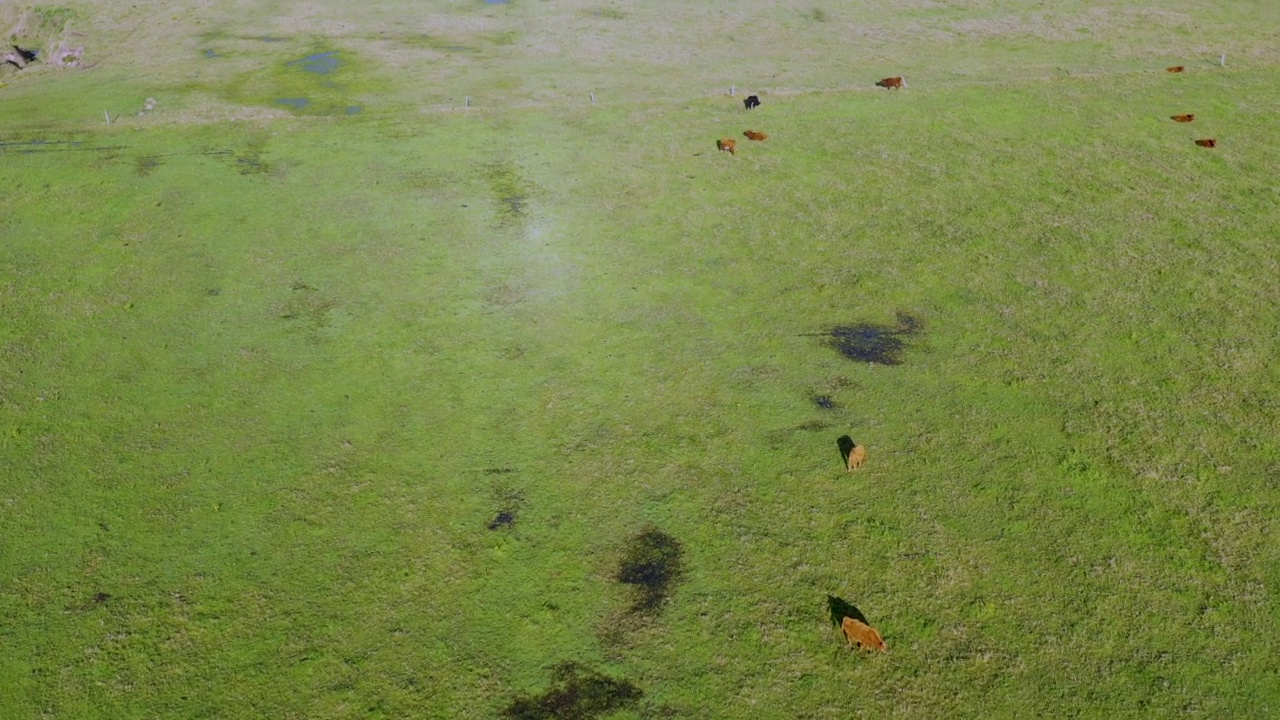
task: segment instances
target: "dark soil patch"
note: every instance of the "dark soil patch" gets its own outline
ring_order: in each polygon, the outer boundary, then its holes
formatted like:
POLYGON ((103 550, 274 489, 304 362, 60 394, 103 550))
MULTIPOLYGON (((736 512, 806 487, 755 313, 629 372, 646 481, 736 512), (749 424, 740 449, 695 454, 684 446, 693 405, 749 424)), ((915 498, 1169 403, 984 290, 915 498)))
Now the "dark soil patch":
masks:
POLYGON ((823 395, 819 396, 815 396, 812 400, 817 406, 823 409, 833 409, 838 405, 828 396, 823 395))
POLYGON ((496 516, 486 527, 490 530, 496 530, 503 527, 513 526, 516 520, 514 511, 506 510, 502 510, 496 516))
POLYGON ((587 720, 637 704, 644 692, 629 681, 614 679, 575 662, 564 662, 553 668, 549 687, 540 695, 518 697, 502 712, 502 717, 517 720, 587 720))
POLYGON ((675 538, 651 527, 633 538, 621 562, 617 576, 617 581, 638 586, 640 596, 632 607, 632 611, 644 611, 658 609, 669 595, 675 582, 681 578, 684 571, 682 546, 675 538))

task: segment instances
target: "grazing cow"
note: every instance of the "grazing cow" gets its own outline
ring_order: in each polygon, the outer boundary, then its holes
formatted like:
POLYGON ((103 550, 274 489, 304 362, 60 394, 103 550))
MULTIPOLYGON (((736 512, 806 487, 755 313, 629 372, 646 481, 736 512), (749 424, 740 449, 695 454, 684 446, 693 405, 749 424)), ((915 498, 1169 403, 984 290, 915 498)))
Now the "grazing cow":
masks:
POLYGON ((1185 66, 1177 65, 1178 66, 1173 66, 1166 68, 1167 72, 1174 73, 1180 73, 1185 70, 1185 66))
POLYGON ((38 52, 36 51, 23 49, 16 45, 12 45, 14 50, 22 60, 24 64, 34 61, 37 57, 38 52))
POLYGON ((855 470, 866 461, 867 453, 865 446, 855 444, 849 452, 847 459, 847 469, 850 473, 855 470))
POLYGON ((1207 138, 1205 139, 1199 139, 1195 140, 1195 144, 1201 147, 1210 148, 1216 147, 1216 140, 1211 138, 1207 138))
POLYGON ((874 84, 887 89, 895 88, 900 89, 905 87, 905 82, 903 77, 899 76, 895 76, 882 79, 874 84))
POLYGON ((736 155, 736 141, 732 139, 726 138, 717 141, 717 148, 722 151, 727 151, 732 155, 736 155))
POLYGON ((769 137, 767 133, 757 132, 750 130, 748 130, 743 133, 749 139, 755 141, 765 141, 769 137))
POLYGON ((747 110, 753 109, 760 106, 760 101, 757 95, 752 95, 744 99, 744 105, 747 110))
POLYGON ((1176 122, 1183 123, 1188 123, 1194 121, 1196 115, 1192 114, 1180 114, 1171 116, 1171 119, 1176 122))
POLYGON ((850 645, 857 645, 860 650, 865 649, 887 651, 887 646, 878 631, 872 627, 851 617, 844 617, 841 624, 841 630, 850 645))

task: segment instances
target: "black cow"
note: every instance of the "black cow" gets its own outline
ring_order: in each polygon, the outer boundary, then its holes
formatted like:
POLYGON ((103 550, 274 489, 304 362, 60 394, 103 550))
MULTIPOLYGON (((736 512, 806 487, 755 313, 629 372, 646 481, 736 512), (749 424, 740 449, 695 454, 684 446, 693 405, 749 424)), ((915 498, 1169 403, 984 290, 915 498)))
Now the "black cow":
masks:
POLYGON ((757 95, 752 95, 744 99, 744 105, 747 110, 749 110, 760 106, 760 101, 757 95))

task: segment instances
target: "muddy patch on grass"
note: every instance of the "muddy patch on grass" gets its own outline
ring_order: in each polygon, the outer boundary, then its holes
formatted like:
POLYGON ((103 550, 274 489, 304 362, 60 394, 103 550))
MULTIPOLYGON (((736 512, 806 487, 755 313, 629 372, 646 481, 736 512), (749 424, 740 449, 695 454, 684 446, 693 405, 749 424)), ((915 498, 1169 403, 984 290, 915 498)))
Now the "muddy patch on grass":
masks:
POLYGON ((589 720, 638 704, 644 691, 629 681, 612 678, 576 662, 562 662, 552 669, 549 687, 539 695, 517 697, 502 713, 502 717, 514 720, 553 720, 558 719, 589 720))
MULTIPOLYGON (((499 479, 491 488, 494 503, 499 509, 486 526, 490 531, 514 527, 524 503, 524 497, 522 492, 499 479)), ((502 476, 515 471, 509 468, 489 468, 484 471, 486 475, 497 475, 502 476), (490 473, 495 469, 498 473, 490 473)))
POLYGON ((632 607, 633 612, 651 611, 660 608, 684 573, 683 548, 676 538, 650 527, 631 539, 620 564, 616 577, 619 582, 636 586, 638 595, 632 607))
POLYGON ((827 333, 826 344, 839 352, 849 360, 874 364, 893 365, 901 364, 906 345, 905 339, 919 333, 923 326, 919 318, 905 313, 898 313, 895 325, 868 323, 834 326, 827 333))
POLYGON ((487 524, 487 528, 492 531, 505 527, 509 527, 515 525, 516 517, 514 510, 502 510, 487 524))

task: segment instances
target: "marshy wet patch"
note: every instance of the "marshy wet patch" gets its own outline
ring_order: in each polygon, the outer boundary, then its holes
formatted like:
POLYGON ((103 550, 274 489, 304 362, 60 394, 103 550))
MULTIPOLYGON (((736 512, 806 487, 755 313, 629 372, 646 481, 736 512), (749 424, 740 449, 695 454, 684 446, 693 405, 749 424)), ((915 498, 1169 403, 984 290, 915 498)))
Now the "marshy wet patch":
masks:
MULTIPOLYGON (((219 93, 228 101, 244 105, 267 106, 309 116, 319 115, 338 116, 358 114, 364 110, 364 98, 389 90, 388 80, 357 52, 319 44, 287 50, 271 59, 224 78, 219 93)), ((236 55, 263 55, 262 50, 250 50, 236 55)))
POLYGON ((670 595, 674 585, 684 575, 683 547, 677 539, 655 528, 648 528, 629 540, 615 578, 620 582, 636 586, 639 594, 632 607, 633 612, 657 610, 670 595))
POLYGON ((848 325, 832 326, 825 335, 827 344, 849 360, 874 364, 893 365, 901 364, 906 345, 904 338, 912 336, 920 332, 923 326, 922 322, 914 316, 899 312, 894 326, 867 322, 848 325))
POLYGON ((287 62, 286 66, 299 68, 304 72, 321 75, 328 75, 334 73, 342 65, 342 61, 337 51, 330 50, 311 54, 303 58, 287 62))
POLYGON ((631 682, 610 677, 579 663, 568 661, 557 665, 552 669, 549 687, 538 696, 518 696, 502 712, 502 717, 514 720, 549 720, 558 719, 589 720, 633 706, 640 701, 643 691, 631 682))
POLYGON ((164 163, 163 157, 159 155, 145 155, 137 158, 135 162, 135 171, 137 175, 145 177, 150 175, 164 163))
POLYGON ((507 225, 522 221, 532 190, 515 165, 504 163, 492 163, 483 168, 484 176, 488 180, 495 202, 500 223, 507 225))

